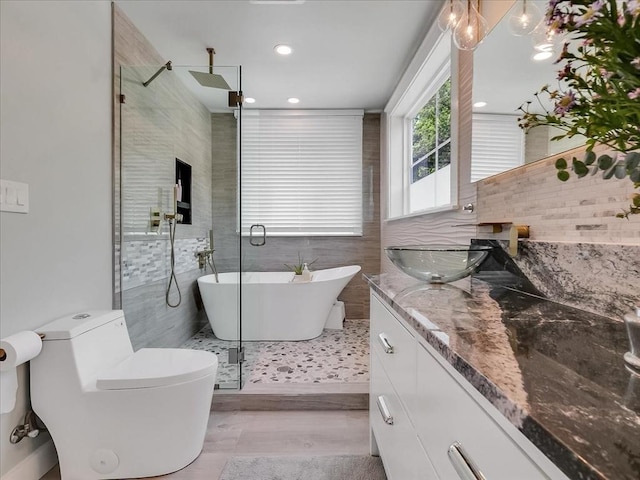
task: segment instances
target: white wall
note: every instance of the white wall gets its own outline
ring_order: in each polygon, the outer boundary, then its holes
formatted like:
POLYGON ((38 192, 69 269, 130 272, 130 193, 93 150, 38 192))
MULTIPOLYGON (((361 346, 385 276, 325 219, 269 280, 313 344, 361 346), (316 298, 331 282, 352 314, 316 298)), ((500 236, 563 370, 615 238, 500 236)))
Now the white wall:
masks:
MULTIPOLYGON (((109 1, 3 1, 0 6, 0 178, 29 183, 30 195, 30 212, 25 215, 0 212, 0 336, 4 337, 24 329, 33 329, 68 313, 91 308, 108 309, 112 304, 112 256, 111 81, 111 9, 109 1)), ((8 442, 9 432, 23 417, 28 407, 27 369, 19 368, 20 391, 16 410, 0 417, 0 475, 4 478, 38 479, 37 468, 24 468, 31 453, 47 440, 46 436, 12 445, 8 442)))

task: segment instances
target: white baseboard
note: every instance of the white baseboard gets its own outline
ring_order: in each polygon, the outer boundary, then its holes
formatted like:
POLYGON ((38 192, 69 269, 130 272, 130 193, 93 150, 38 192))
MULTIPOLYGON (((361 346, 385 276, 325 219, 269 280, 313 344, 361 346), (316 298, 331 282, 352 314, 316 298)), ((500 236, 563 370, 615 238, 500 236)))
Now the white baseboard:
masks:
POLYGON ((56 465, 58 461, 56 451, 52 440, 49 440, 5 474, 0 480, 38 480, 42 477, 52 468, 56 465))

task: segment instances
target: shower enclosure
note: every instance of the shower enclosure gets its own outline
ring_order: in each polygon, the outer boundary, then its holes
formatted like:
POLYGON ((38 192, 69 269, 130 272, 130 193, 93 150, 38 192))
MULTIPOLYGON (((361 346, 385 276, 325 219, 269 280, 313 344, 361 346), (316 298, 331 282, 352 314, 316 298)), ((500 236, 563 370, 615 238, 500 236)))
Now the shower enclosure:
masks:
MULTIPOLYGON (((120 70, 120 94, 116 122, 119 127, 119 161, 115 169, 115 303, 124 309, 134 349, 150 346, 178 347, 196 335, 192 348, 198 348, 196 334, 206 329, 208 324, 196 282, 198 277, 212 272, 206 255, 213 249, 213 260, 219 272, 243 272, 245 264, 257 261, 260 253, 244 251, 257 248, 241 241, 238 229, 241 214, 240 181, 242 108, 238 98, 241 87, 241 67, 181 66, 168 62, 162 65, 146 66, 123 66, 120 70)), ((219 358, 218 387, 238 389, 242 384, 241 362, 243 351, 240 311, 238 318, 225 319, 237 333, 237 339, 218 341, 214 348, 219 358)), ((241 281, 230 295, 239 306, 243 287, 241 281)))

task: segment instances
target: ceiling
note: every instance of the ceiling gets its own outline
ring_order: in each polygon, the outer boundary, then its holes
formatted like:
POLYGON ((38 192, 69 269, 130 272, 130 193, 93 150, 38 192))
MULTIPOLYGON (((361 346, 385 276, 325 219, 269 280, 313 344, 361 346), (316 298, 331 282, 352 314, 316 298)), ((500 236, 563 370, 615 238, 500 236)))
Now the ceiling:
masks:
MULTIPOLYGON (((283 0, 279 1, 239 0, 224 1, 116 0, 117 4, 165 59, 173 61, 174 71, 211 111, 225 108, 218 103, 225 96, 203 87, 193 80, 184 66, 207 66, 209 61, 207 47, 215 47, 214 66, 242 65, 242 89, 245 95, 257 99, 253 105, 245 104, 246 108, 280 109, 285 108, 316 109, 336 109, 357 108, 372 111, 382 110, 442 5, 442 0, 417 1, 403 0, 283 0), (285 43, 293 47, 293 53, 285 57, 274 53, 274 45, 285 43), (295 107, 286 101, 291 96, 301 100, 295 107)), ((232 88, 236 85, 234 69, 217 69, 213 72, 223 74, 232 88)))

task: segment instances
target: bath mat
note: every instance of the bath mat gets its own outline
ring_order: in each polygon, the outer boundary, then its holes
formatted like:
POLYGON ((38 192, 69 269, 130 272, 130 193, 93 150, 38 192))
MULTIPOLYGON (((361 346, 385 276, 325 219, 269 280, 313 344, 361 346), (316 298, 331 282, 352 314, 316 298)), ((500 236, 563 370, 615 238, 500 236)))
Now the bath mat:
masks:
POLYGON ((233 457, 227 462, 219 480, 387 480, 380 457, 363 456, 288 456, 266 457, 233 457))

